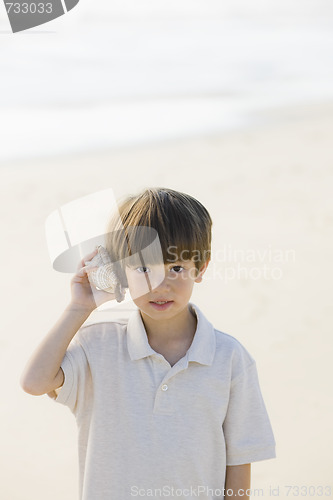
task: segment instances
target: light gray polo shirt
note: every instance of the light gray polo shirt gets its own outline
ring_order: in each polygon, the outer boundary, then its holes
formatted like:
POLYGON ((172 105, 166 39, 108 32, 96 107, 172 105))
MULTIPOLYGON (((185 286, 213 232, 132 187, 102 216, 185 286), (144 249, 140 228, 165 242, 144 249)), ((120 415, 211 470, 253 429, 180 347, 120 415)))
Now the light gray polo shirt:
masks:
POLYGON ((184 357, 171 367, 164 357, 150 347, 139 310, 134 310, 127 321, 97 323, 81 327, 69 346, 61 365, 66 378, 55 400, 69 407, 77 419, 78 437, 80 500, 129 500, 133 498, 222 499, 226 465, 238 465, 275 457, 275 441, 260 389, 255 362, 245 348, 232 336, 215 329, 195 304, 188 303, 197 318, 197 328, 191 345, 184 357))

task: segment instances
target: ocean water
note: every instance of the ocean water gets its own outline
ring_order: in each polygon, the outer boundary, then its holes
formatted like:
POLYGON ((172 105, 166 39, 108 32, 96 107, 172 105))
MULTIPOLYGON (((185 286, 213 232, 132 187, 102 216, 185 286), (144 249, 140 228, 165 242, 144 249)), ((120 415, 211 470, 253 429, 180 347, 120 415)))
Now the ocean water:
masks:
POLYGON ((260 120, 260 111, 283 106, 329 100, 333 99, 333 3, 329 0, 301 0, 288 1, 256 0, 250 3, 244 0, 171 0, 167 2, 156 0, 98 0, 81 0, 77 6, 66 15, 33 30, 12 34, 3 3, 0 11, 0 162, 57 154, 81 152, 214 132, 221 132, 253 124, 260 120))

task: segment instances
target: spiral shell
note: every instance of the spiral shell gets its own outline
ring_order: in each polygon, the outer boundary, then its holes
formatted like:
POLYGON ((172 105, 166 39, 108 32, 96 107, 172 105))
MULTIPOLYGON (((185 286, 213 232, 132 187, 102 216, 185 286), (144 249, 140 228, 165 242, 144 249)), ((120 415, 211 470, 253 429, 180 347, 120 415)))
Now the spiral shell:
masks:
POLYGON ((99 267, 95 270, 89 271, 89 279, 95 287, 102 290, 106 290, 110 288, 114 288, 117 283, 117 279, 112 269, 113 268, 112 264, 107 264, 99 267))
POLYGON ((113 265, 106 249, 101 246, 97 246, 98 252, 91 261, 85 261, 89 281, 99 290, 105 291, 109 293, 114 293, 118 302, 124 301, 125 292, 113 270, 113 265))

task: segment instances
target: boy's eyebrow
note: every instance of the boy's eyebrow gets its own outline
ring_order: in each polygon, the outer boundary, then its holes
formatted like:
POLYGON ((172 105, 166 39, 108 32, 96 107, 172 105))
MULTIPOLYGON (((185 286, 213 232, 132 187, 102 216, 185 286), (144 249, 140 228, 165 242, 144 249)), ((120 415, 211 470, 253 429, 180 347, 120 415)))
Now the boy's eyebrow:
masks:
POLYGON ((165 265, 173 265, 171 266, 180 265, 178 264, 183 265, 191 264, 192 260, 191 259, 185 260, 180 259, 175 261, 169 262, 165 265))

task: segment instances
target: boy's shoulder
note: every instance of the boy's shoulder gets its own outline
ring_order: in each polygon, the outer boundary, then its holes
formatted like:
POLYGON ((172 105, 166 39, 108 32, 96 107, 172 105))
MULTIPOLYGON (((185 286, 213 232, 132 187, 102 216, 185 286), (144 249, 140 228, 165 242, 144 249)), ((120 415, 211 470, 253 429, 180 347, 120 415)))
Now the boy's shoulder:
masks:
POLYGON ((252 359, 250 355, 246 349, 240 341, 235 337, 223 331, 215 326, 215 321, 208 317, 199 309, 197 305, 191 303, 192 310, 195 312, 198 319, 198 328, 205 332, 205 337, 208 333, 209 337, 212 333, 215 338, 216 348, 216 353, 223 354, 229 357, 232 354, 236 355, 237 354, 245 356, 248 356, 252 359))
POLYGON ((255 360, 245 347, 237 338, 218 329, 214 328, 214 331, 216 339, 216 346, 215 361, 219 364, 221 363, 229 365, 233 374, 233 378, 239 374, 244 372, 251 367, 255 365, 255 360))
POLYGON ((106 343, 111 344, 117 343, 126 332, 127 322, 125 319, 110 320, 102 319, 83 324, 74 338, 75 342, 80 344, 84 347, 88 348, 92 345, 96 346, 98 344, 102 345, 106 343))
MULTIPOLYGON (((97 353, 109 348, 117 350, 120 344, 125 345, 127 336, 129 320, 131 316, 135 326, 138 327, 139 317, 137 313, 131 314, 110 318, 106 318, 102 315, 96 317, 82 326, 74 338, 76 343, 79 343, 84 350, 97 353)), ((250 366, 255 365, 255 360, 241 342, 235 337, 217 328, 196 308, 197 313, 201 316, 203 328, 200 329, 203 342, 205 342, 204 338, 208 339, 207 335, 213 335, 215 339, 215 348, 214 365, 220 365, 229 366, 234 376, 242 372, 247 370, 250 366)))
POLYGON ((110 310, 95 310, 85 323, 81 327, 79 331, 76 335, 78 341, 86 342, 99 340, 101 341, 106 340, 110 340, 114 338, 118 338, 118 335, 111 335, 114 334, 118 334, 122 335, 125 333, 129 319, 132 313, 138 309, 131 304, 126 303, 125 306, 121 306, 110 310))
POLYGON ((248 352, 242 343, 235 337, 225 332, 214 327, 214 330, 216 337, 217 348, 222 349, 229 349, 233 351, 237 351, 242 352, 249 354, 248 352))

